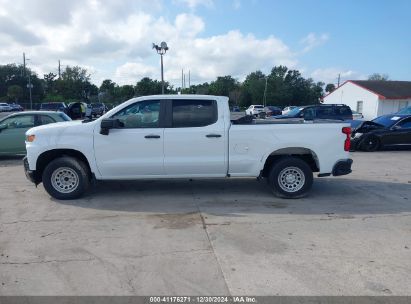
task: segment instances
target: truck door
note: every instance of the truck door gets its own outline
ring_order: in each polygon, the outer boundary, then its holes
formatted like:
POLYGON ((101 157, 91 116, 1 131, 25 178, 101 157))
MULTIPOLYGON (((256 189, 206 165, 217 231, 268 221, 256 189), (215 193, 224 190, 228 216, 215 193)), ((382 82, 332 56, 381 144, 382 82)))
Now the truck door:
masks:
POLYGON ((164 129, 161 124, 163 113, 163 101, 157 100, 143 100, 130 105, 116 113, 110 118, 118 118, 125 126, 118 129, 110 129, 108 135, 102 135, 98 126, 94 132, 94 146, 96 162, 100 172, 105 179, 114 178, 135 178, 147 176, 164 175, 164 153, 163 149, 164 137, 164 129))
POLYGON ((213 100, 200 100, 174 99, 170 105, 169 126, 164 129, 164 164, 166 174, 172 176, 195 176, 224 177, 227 173, 226 161, 227 147, 227 140, 225 132, 225 127, 224 117, 218 113, 217 101, 213 100))

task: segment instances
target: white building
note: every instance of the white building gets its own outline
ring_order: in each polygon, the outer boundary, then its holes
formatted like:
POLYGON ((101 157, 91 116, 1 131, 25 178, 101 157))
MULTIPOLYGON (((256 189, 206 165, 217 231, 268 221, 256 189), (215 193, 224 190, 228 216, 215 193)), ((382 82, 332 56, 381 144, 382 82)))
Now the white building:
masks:
POLYGON ((323 99, 323 104, 346 104, 353 110, 363 114, 365 120, 370 120, 382 115, 387 114, 394 113, 407 106, 411 106, 411 81, 379 81, 357 80, 348 80, 332 92, 325 96, 323 99))

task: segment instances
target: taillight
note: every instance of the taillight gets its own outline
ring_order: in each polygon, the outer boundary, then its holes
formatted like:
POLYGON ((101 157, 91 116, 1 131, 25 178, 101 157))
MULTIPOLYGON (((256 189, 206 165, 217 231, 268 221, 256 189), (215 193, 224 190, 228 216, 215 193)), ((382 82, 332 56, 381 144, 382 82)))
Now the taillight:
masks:
POLYGON ((344 151, 350 151, 350 147, 351 143, 350 138, 351 131, 351 127, 343 127, 342 129, 342 133, 346 134, 346 138, 344 144, 344 151))

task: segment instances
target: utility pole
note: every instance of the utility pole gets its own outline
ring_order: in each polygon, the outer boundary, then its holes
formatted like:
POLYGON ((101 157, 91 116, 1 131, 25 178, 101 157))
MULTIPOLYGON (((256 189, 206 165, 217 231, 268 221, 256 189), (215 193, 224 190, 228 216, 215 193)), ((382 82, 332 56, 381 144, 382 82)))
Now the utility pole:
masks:
POLYGON ((183 84, 185 90, 186 86, 186 82, 185 73, 184 74, 184 83, 183 81, 184 85, 183 84))
POLYGON ((188 78, 189 90, 191 87, 191 80, 190 69, 189 71, 188 78))
POLYGON ((182 68, 181 75, 181 93, 183 91, 184 87, 183 88, 184 82, 184 71, 182 68))
POLYGON ((337 89, 340 85, 340 74, 338 74, 338 80, 337 89))
POLYGON ((265 87, 264 91, 263 104, 264 108, 266 105, 266 99, 267 83, 268 78, 266 75, 265 80, 265 87))
POLYGON ((23 71, 22 75, 25 79, 26 73, 26 64, 25 53, 23 53, 23 71))
POLYGON ((31 74, 29 73, 28 79, 29 81, 27 85, 27 86, 29 90, 30 106, 31 111, 33 109, 32 100, 32 90, 33 86, 31 82, 31 74))
POLYGON ((59 80, 61 76, 61 64, 59 59, 58 61, 58 76, 59 80))

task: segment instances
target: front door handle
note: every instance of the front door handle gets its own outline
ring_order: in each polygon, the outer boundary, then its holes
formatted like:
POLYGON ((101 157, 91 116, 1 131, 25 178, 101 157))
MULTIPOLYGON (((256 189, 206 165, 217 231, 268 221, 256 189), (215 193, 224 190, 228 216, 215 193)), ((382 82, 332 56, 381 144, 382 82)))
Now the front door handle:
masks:
POLYGON ((208 138, 218 138, 222 136, 219 134, 209 134, 205 136, 208 138))
POLYGON ((145 138, 150 139, 156 139, 160 138, 160 135, 146 135, 145 138))

